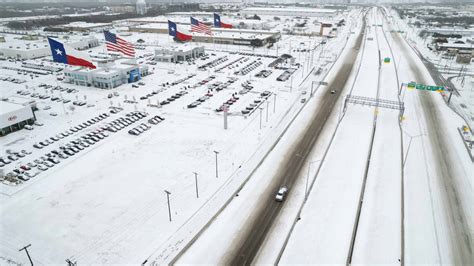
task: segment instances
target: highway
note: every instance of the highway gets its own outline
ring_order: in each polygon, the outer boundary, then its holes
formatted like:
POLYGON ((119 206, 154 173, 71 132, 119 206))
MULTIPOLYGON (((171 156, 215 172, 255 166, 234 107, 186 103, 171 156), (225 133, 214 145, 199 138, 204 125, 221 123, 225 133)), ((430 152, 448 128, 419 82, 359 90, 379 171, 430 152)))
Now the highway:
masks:
MULTIPOLYGON (((416 110, 416 115, 425 120, 427 136, 427 140, 421 138, 424 144, 435 148, 431 149, 432 153, 427 156, 434 158, 436 171, 430 175, 439 183, 439 188, 442 199, 443 213, 447 216, 449 227, 447 231, 449 243, 442 243, 449 247, 453 262, 457 264, 461 264, 465 265, 472 264, 473 258, 473 245, 472 235, 468 232, 473 232, 469 226, 471 213, 467 212, 472 207, 467 207, 469 203, 463 201, 462 198, 467 198, 461 195, 463 190, 464 180, 468 178, 468 173, 456 169, 460 169, 454 165, 459 159, 445 136, 446 129, 446 125, 440 121, 441 114, 435 102, 434 95, 425 93, 417 93, 412 96, 419 106, 419 110, 416 110)), ((427 84, 432 82, 422 74, 422 65, 410 55, 415 54, 401 37, 398 33, 392 32, 392 37, 399 48, 402 51, 414 78, 417 82, 427 84)), ((432 75, 435 74, 431 72, 432 77, 435 81, 440 82, 438 77, 432 75)), ((407 243, 405 248, 409 249, 412 247, 407 243)), ((441 260, 443 255, 439 255, 441 260)), ((439 253, 445 253, 440 250, 439 253)), ((410 263, 408 259, 406 263, 410 263)))
MULTIPOLYGON (((330 114, 334 111, 336 102, 341 95, 341 88, 344 88, 351 73, 362 43, 364 36, 364 31, 361 31, 354 46, 350 48, 350 52, 344 60, 344 64, 340 69, 334 81, 327 86, 324 95, 325 99, 314 114, 311 121, 301 138, 296 141, 292 149, 288 154, 286 163, 280 165, 279 175, 274 177, 273 187, 269 191, 277 191, 278 187, 284 185, 288 187, 290 191, 298 175, 301 171, 309 153, 313 147, 330 114), (331 94, 331 89, 336 89, 336 94, 331 94)), ((235 251, 231 251, 230 260, 224 264, 241 265, 249 265, 252 261, 261 245, 268 231, 279 212, 282 207, 281 203, 275 201, 274 197, 274 193, 268 195, 266 201, 259 205, 259 208, 254 210, 252 224, 243 231, 243 241, 237 244, 235 251)), ((365 20, 361 29, 365 28, 365 20)))

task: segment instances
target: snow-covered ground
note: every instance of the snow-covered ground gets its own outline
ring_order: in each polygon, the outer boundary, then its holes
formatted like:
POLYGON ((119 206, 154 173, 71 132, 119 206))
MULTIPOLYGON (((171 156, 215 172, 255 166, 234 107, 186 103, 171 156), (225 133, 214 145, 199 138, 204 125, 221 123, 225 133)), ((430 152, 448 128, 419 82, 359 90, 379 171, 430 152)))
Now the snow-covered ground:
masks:
MULTIPOLYGON (((459 263, 468 263, 472 258, 472 248, 473 214, 473 187, 471 175, 474 171, 474 167, 467 154, 456 128, 465 122, 446 105, 440 94, 431 92, 414 90, 405 90, 404 102, 406 107, 403 124, 404 138, 404 151, 407 158, 404 169, 405 177, 405 259, 406 263, 444 264, 459 263), (408 146, 411 137, 412 141, 409 151, 408 146)), ((392 33, 394 54, 401 54, 403 59, 399 66, 399 72, 400 82, 415 81, 427 84, 433 84, 432 79, 420 60, 408 44, 404 42, 399 34, 392 33)), ((394 25, 389 26, 393 29, 394 25)))
MULTIPOLYGON (((406 20, 401 20, 397 13, 393 10, 389 10, 393 18, 392 20, 396 23, 393 29, 405 31, 403 34, 409 42, 411 46, 416 48, 428 60, 434 65, 441 74, 444 80, 447 80, 451 81, 459 95, 455 92, 450 100, 450 106, 463 117, 471 129, 471 131, 474 127, 474 102, 473 97, 474 83, 472 78, 474 75, 474 69, 473 64, 464 64, 456 62, 456 57, 446 57, 443 52, 436 51, 428 48, 433 37, 422 38, 419 34, 425 28, 417 28, 412 25, 409 25, 406 20)), ((402 64, 406 63, 403 58, 398 58, 402 64)), ((449 97, 449 93, 445 93, 445 98, 446 102, 449 97)))
MULTIPOLYGON (((120 95, 107 98, 110 92, 58 82, 52 74, 27 81, 29 91, 59 96, 59 92, 37 87, 42 83, 78 89, 76 93, 63 92, 61 96, 72 101, 79 99, 95 105, 74 108, 48 100, 37 100, 39 109, 36 115, 44 125, 10 134, 0 139, 3 156, 7 149, 32 151, 33 153, 3 168, 7 172, 42 155, 131 111, 138 110, 165 117, 164 121, 138 136, 127 135, 129 127, 110 136, 28 181, 16 186, 0 185, 0 264, 29 264, 26 254, 17 250, 30 243, 29 250, 35 264, 61 264, 68 258, 81 264, 113 264, 168 263, 192 244, 179 259, 179 263, 224 263, 228 258, 232 245, 238 242, 252 211, 268 193, 279 164, 284 161, 295 137, 301 133, 319 104, 325 100, 320 87, 313 97, 308 98, 312 82, 331 81, 344 62, 345 50, 329 72, 331 65, 347 40, 349 46, 354 43, 361 25, 355 9, 338 37, 329 41, 320 57, 319 38, 284 35, 278 46, 255 49, 237 46, 206 44, 206 49, 215 54, 205 61, 197 60, 197 65, 179 65, 160 63, 149 68, 153 73, 142 80, 147 84, 133 89, 130 84, 114 89, 120 95), (284 70, 274 70, 271 76, 265 79, 252 76, 274 59, 234 53, 239 52, 264 54, 292 53, 303 66, 295 72, 292 81, 276 82, 276 78, 284 70), (160 108, 148 106, 208 77, 217 76, 210 83, 217 81, 225 82, 235 76, 238 80, 197 107, 189 110, 186 106, 208 92, 207 85, 186 89, 188 94, 160 108), (230 59, 225 64, 241 57, 262 61, 263 65, 246 76, 233 75, 234 69, 215 72, 222 64, 208 71, 197 71, 196 66, 225 55, 230 59), (123 111, 40 150, 31 146, 106 111, 110 105, 124 107, 123 111), (242 88, 240 83, 250 80, 255 88, 230 107, 229 129, 223 130, 223 114, 213 111, 242 88), (138 100, 141 96, 162 89, 161 84, 182 78, 192 73, 198 74, 177 86, 168 86, 149 100, 138 100), (240 111, 257 99, 262 100, 262 110, 243 117, 240 111), (298 45, 315 48, 314 52, 300 53, 293 51, 298 45), (170 192, 171 218, 169 222, 166 190, 170 192), (260 99, 260 93, 266 90, 273 92, 268 99, 260 99), (197 198, 194 171, 198 174, 199 199, 197 198), (214 151, 218 151, 218 178, 215 171, 216 160, 214 151), (308 71, 323 68, 320 76, 308 71), (124 103, 124 99, 135 99, 137 104, 124 103)), ((457 131, 464 121, 447 107, 439 93, 403 89, 405 112, 402 124, 403 152, 408 161, 401 170, 401 149, 398 111, 350 104, 339 125, 339 113, 333 113, 288 198, 256 258, 260 264, 331 263, 345 264, 369 151, 374 114, 377 114, 377 125, 352 261, 361 264, 397 264, 403 251, 406 263, 438 264, 442 263, 467 264, 472 257, 473 207, 472 165, 457 131), (401 177, 404 174, 405 213, 401 212, 401 177), (312 184, 310 194, 303 206, 307 181, 312 184), (401 213, 406 231, 401 232, 401 213), (298 214, 301 218, 292 229, 298 214)), ((376 97, 379 57, 391 57, 390 50, 382 35, 384 29, 395 54, 391 64, 381 64, 380 99, 397 100, 397 83, 393 63, 397 63, 400 82, 416 81, 428 83, 433 82, 412 49, 395 33, 389 32, 394 28, 373 8, 369 13, 365 52, 354 64, 362 63, 357 77, 354 71, 344 91, 359 96, 376 97)), ((143 38, 148 44, 138 55, 151 54, 157 45, 174 45, 166 35, 133 33, 131 39, 143 38)), ((0 81, 1 97, 11 97, 18 90, 26 90, 24 85, 0 81)), ((20 66, 17 62, 0 61, 1 66, 20 66)), ((16 71, 2 69, 2 75, 17 76, 16 71)), ((104 47, 97 47, 92 52, 100 52, 104 47)), ((343 97, 336 106, 342 106, 343 97)))
MULTIPOLYGON (((45 126, 37 126, 31 131, 24 130, 10 134, 0 139, 1 146, 6 149, 31 151, 33 153, 4 167, 5 172, 33 160, 86 133, 131 111, 139 110, 148 112, 150 117, 157 114, 165 118, 163 122, 138 136, 126 134, 131 126, 110 136, 28 181, 16 186, 1 185, 2 203, 0 209, 2 219, 0 247, 0 256, 4 262, 28 263, 27 257, 17 249, 31 243, 30 253, 35 263, 42 264, 62 263, 67 257, 80 263, 140 263, 153 254, 175 254, 166 245, 173 243, 174 235, 179 243, 188 241, 226 199, 245 179, 278 136, 276 128, 282 128, 302 105, 299 99, 308 97, 309 85, 299 89, 298 85, 308 75, 309 53, 293 53, 305 66, 294 73, 293 81, 279 82, 275 80, 284 70, 276 70, 267 78, 252 77, 271 62, 272 58, 261 58, 263 65, 245 76, 233 75, 234 69, 226 69, 222 72, 196 70, 196 66, 225 55, 230 59, 217 67, 241 57, 257 60, 256 56, 234 54, 224 51, 276 54, 278 50, 256 49, 219 45, 208 44, 207 48, 215 50, 208 61, 197 60, 195 65, 177 65, 161 63, 149 67, 153 74, 142 79, 146 85, 133 89, 129 83, 109 91, 66 84, 56 80, 54 75, 41 76, 27 82, 28 87, 0 80, 1 97, 10 97, 20 90, 60 96, 66 99, 86 101, 94 107, 77 107, 72 111, 68 104, 36 99, 39 109, 37 117, 45 126), (229 77, 237 77, 237 81, 196 108, 188 109, 187 105, 208 92, 207 85, 186 89, 188 94, 160 108, 146 106, 163 100, 188 86, 207 78, 215 74, 215 81, 226 82, 229 77), (124 107, 123 111, 40 150, 35 149, 32 145, 109 110, 110 105, 124 107), (223 115, 213 110, 242 89, 240 83, 250 80, 255 89, 240 98, 229 110, 229 130, 223 130, 223 115), (265 89, 274 94, 262 102, 262 129, 258 110, 247 117, 240 114, 241 110, 258 99, 265 89), (162 88, 161 84, 182 78, 196 72, 195 77, 175 86, 168 86, 149 100, 139 100, 140 97, 162 88), (46 90, 37 86, 42 83, 78 89, 76 93, 70 93, 46 90), (165 190, 170 191, 172 222, 169 222, 165 190), (198 173, 199 198, 196 198, 194 172, 198 173), (213 151, 218 151, 218 179, 215 175, 215 155, 213 151), (137 104, 124 103, 125 99, 136 99, 137 104), (115 91, 120 94, 109 99, 108 94, 115 91), (179 230, 186 227, 186 233, 179 230)), ((343 44, 331 40, 315 67, 322 67, 324 76, 336 50, 343 44)), ((147 42, 165 46, 171 44, 167 35, 158 35, 146 34, 134 34, 131 39, 144 38, 147 42)), ((282 47, 290 47, 289 41, 305 41, 306 37, 293 36, 281 41, 282 47)), ((139 51, 138 56, 153 53, 154 45, 139 51)), ((2 74, 15 77, 16 71, 2 70, 2 74)), ((19 67, 19 63, 2 61, 2 65, 19 67)), ((105 48, 97 47, 91 50, 100 53, 105 48)), ((318 56, 321 49, 316 47, 314 58, 318 56)))

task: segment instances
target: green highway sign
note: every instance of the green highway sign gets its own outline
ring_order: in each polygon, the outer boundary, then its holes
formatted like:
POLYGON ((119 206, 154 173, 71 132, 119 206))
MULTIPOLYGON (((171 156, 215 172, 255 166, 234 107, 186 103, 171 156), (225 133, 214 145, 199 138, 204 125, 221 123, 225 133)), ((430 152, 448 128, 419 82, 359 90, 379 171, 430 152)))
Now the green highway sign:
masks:
POLYGON ((415 82, 411 82, 407 84, 407 87, 410 89, 424 90, 431 91, 435 91, 440 92, 445 90, 444 86, 436 86, 430 85, 418 84, 415 82))

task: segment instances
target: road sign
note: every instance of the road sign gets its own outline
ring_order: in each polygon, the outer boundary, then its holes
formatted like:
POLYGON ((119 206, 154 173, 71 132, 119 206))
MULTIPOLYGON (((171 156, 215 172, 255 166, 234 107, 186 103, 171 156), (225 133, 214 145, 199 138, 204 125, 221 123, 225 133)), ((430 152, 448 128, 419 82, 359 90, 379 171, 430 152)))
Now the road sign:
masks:
POLYGON ((407 88, 410 89, 424 90, 431 91, 442 92, 445 90, 444 86, 427 85, 423 84, 418 84, 415 82, 411 82, 407 84, 407 88))

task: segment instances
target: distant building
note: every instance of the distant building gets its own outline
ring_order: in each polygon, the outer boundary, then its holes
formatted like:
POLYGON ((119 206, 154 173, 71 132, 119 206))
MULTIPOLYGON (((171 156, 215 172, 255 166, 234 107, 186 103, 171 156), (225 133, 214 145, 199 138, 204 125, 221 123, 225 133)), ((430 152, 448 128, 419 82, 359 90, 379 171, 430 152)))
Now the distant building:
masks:
POLYGON ((175 47, 165 48, 159 48, 155 50, 155 60, 158 62, 169 62, 171 63, 183 61, 200 57, 205 54, 205 50, 203 46, 192 46, 187 44, 179 48, 175 47))
MULTIPOLYGON (((190 26, 188 25, 179 26, 194 37, 192 37, 192 42, 214 43, 221 44, 244 45, 261 47, 271 42, 277 42, 281 37, 281 33, 278 31, 245 29, 234 29, 212 28, 213 36, 207 35, 203 33, 194 32, 190 32, 190 26)), ((128 31, 135 32, 158 33, 167 34, 168 32, 168 25, 164 23, 149 23, 149 24, 130 26, 128 31)))
POLYGON ((108 29, 112 28, 112 23, 89 23, 80 21, 76 21, 68 24, 52 27, 49 29, 61 29, 64 31, 68 31, 87 32, 97 32, 108 29))
POLYGON ((146 9, 146 4, 145 0, 137 0, 136 5, 136 10, 137 14, 142 15, 146 14, 147 10, 146 9))
POLYGON ((300 8, 290 7, 278 8, 256 7, 250 7, 241 10, 240 14, 248 16, 258 15, 279 16, 288 16, 311 17, 331 17, 336 15, 339 11, 332 9, 327 9, 305 8, 300 8))
POLYGON ((99 65, 99 68, 95 69, 91 69, 80 67, 69 67, 64 69, 65 82, 83 86, 91 86, 103 89, 111 89, 119 86, 123 84, 135 82, 141 79, 141 77, 148 75, 148 65, 138 65, 135 59, 125 59, 123 60, 118 60, 112 64, 99 65))
MULTIPOLYGON (((51 51, 49 45, 46 40, 42 41, 14 41, 10 42, 0 43, 0 56, 11 58, 22 59, 33 59, 51 55, 51 51)), ((66 44, 71 47, 81 50, 87 49, 99 46, 99 42, 98 39, 92 36, 81 36, 81 39, 75 40, 66 41, 66 44)))
POLYGON ((114 6, 110 7, 111 11, 117 13, 130 13, 135 11, 136 10, 135 7, 131 6, 124 6, 120 5, 122 6, 114 6))

